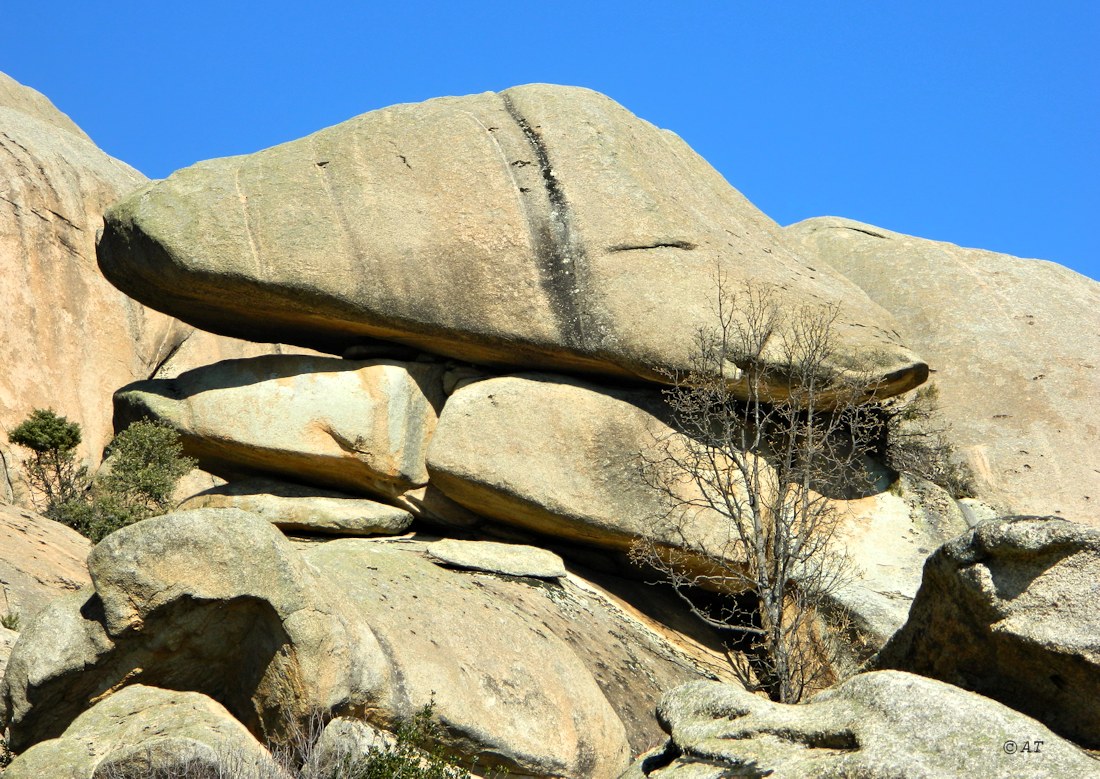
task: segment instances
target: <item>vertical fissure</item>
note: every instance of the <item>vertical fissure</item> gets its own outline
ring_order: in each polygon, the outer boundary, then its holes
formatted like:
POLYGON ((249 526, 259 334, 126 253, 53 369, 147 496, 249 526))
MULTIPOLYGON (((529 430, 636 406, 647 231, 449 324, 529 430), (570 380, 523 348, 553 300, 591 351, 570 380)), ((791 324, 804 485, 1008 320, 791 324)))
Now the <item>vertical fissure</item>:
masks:
POLYGON ((535 156, 549 205, 545 219, 532 218, 532 210, 528 205, 527 210, 533 229, 541 285, 549 298, 564 344, 570 348, 585 349, 586 342, 582 316, 579 304, 580 292, 577 275, 586 258, 584 251, 574 232, 570 207, 552 166, 546 146, 541 136, 519 110, 507 94, 500 94, 504 107, 523 134, 535 156))

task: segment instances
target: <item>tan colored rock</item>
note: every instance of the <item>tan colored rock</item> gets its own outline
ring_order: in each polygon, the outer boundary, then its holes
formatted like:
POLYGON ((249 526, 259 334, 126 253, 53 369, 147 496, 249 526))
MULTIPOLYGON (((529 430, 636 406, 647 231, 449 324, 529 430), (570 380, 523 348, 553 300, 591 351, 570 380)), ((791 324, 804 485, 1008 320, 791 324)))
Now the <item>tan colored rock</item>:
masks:
POLYGON ((139 172, 101 152, 79 128, 43 96, 0 73, 0 275, 4 280, 4 296, 0 311, 0 365, 0 464, 6 478, 0 482, 0 502, 30 502, 19 467, 27 452, 9 444, 6 434, 35 409, 49 407, 81 425, 84 439, 78 457, 95 465, 112 434, 109 400, 115 389, 132 381, 152 377, 165 361, 193 360, 189 367, 221 358, 271 352, 271 345, 253 345, 195 332, 193 328, 145 308, 118 291, 102 277, 95 260, 95 235, 102 226, 102 213, 108 205, 147 180, 139 172))
POLYGON ((180 432, 186 454, 198 458, 200 467, 226 477, 253 473, 268 474, 359 494, 375 494, 414 508, 429 479, 423 458, 442 403, 442 368, 431 364, 383 361, 355 362, 326 357, 271 355, 244 360, 227 361, 186 372, 173 379, 135 383, 115 393, 116 419, 127 422, 146 416, 163 420, 180 432))
POLYGON ((853 221, 828 217, 808 220, 785 230, 807 256, 817 256, 847 275, 895 317, 905 342, 924 356, 932 366, 945 420, 951 424, 951 440, 966 456, 978 478, 978 497, 1001 506, 1001 513, 1056 514, 1100 526, 1100 418, 1096 401, 1100 394, 1100 329, 1095 325, 1100 304, 1100 283, 1046 261, 1026 259, 903 235, 853 221))
POLYGON ((413 515, 401 508, 345 494, 260 478, 237 481, 210 489, 189 498, 178 506, 180 510, 203 508, 235 508, 261 516, 284 531, 356 536, 393 535, 404 532, 413 521, 413 515))
POLYGON ((12 653, 0 693, 14 748, 20 749, 61 734, 75 718, 108 691, 137 683, 187 689, 218 697, 256 736, 277 737, 306 722, 314 711, 357 714, 380 704, 390 682, 388 664, 375 638, 343 595, 320 579, 277 529, 261 518, 233 509, 205 509, 165 515, 123 528, 97 545, 88 559, 95 590, 79 593, 48 608, 26 631, 12 653))
POLYGON ((333 584, 348 591, 386 650, 396 677, 403 681, 394 704, 394 715, 407 718, 435 698, 434 714, 449 732, 452 748, 470 752, 486 761, 499 760, 512 774, 596 778, 619 774, 630 757, 624 726, 589 670, 566 641, 542 621, 524 610, 525 602, 517 602, 516 588, 532 588, 516 582, 503 592, 493 589, 492 578, 445 569, 385 544, 361 540, 339 540, 306 551, 305 558, 333 584))
MULTIPOLYGON (((531 374, 495 378, 462 386, 447 401, 427 454, 432 483, 450 498, 481 515, 560 539, 624 551, 641 535, 657 531, 655 520, 667 511, 662 495, 645 482, 640 467, 642 453, 651 449, 656 439, 672 432, 657 415, 661 413, 659 393, 608 389, 565 377, 531 374)), ((725 536, 725 521, 715 513, 700 512, 684 537, 672 533, 658 540, 685 550, 708 543, 711 549, 723 547, 713 539, 725 536)))
POLYGON ((28 511, 0 505, 0 616, 16 614, 24 627, 52 600, 60 595, 72 592, 90 583, 86 562, 92 543, 71 528, 28 511))
POLYGON ((852 563, 852 577, 830 595, 832 601, 844 607, 867 646, 861 648, 862 659, 880 648, 907 620, 911 606, 920 586, 926 559, 940 546, 968 529, 968 524, 956 502, 942 489, 932 484, 903 475, 890 489, 858 500, 839 501, 834 504, 842 517, 837 533, 837 545, 844 548, 852 563))
POLYGON ((191 692, 176 692, 135 684, 107 697, 77 718, 62 736, 38 744, 18 756, 4 773, 5 779, 43 779, 62 776, 66 779, 144 779, 151 776, 232 776, 236 779, 272 779, 279 774, 271 755, 225 708, 207 696, 191 692))
POLYGON ((3 679, 8 659, 19 634, 14 630, 10 630, 6 627, 0 626, 0 680, 3 679))
POLYGON ((875 659, 878 667, 912 671, 981 693, 1038 719, 1054 731, 1091 749, 1100 749, 1100 614, 1100 530, 1056 518, 1017 517, 984 522, 937 550, 928 560, 920 588, 906 624, 875 659))
POLYGON ((466 541, 454 539, 444 539, 427 545, 426 551, 432 560, 444 565, 463 569, 476 570, 513 576, 552 579, 562 578, 568 574, 561 558, 552 552, 532 546, 483 541, 466 541))
POLYGON ((720 779, 736 775, 782 779, 825 779, 833 777, 859 777, 863 779, 969 779, 980 776, 990 779, 1089 777, 1100 776, 1100 762, 1033 720, 994 701, 942 683, 906 673, 885 671, 858 675, 800 705, 784 705, 753 695, 734 685, 700 682, 677 688, 663 698, 657 715, 672 738, 666 748, 633 765, 620 779, 720 779))
MULTIPOLYGON (((699 327, 715 325, 716 272, 735 288, 746 280, 776 286, 778 302, 790 309, 839 305, 837 368, 866 370, 891 394, 923 382, 927 366, 897 341, 891 318, 826 263, 806 261, 788 248, 777 227, 676 136, 642 121, 614 102, 586 89, 530 84, 505 91, 389 107, 253 155, 202 162, 136 192, 111 210, 99 249, 100 265, 114 283, 140 300, 206 329, 253 340, 285 341, 336 353, 375 337, 478 363, 586 371, 664 381, 662 370, 687 368, 699 327)), ((731 380, 739 379, 739 368, 728 365, 731 380)))

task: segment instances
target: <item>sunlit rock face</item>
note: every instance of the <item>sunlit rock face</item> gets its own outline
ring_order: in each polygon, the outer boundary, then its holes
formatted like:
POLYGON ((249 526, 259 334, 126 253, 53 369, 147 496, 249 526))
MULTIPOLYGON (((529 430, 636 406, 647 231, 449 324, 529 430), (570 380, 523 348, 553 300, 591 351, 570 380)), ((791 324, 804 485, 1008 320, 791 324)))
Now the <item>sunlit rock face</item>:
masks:
MULTIPOLYGON (((663 380, 665 371, 688 368, 699 328, 715 326, 718 277, 727 293, 750 283, 770 287, 781 310, 839 310, 833 368, 858 374, 886 395, 920 384, 927 372, 923 361, 901 344, 890 316, 849 280, 816 259, 811 263, 789 248, 779 229, 675 135, 648 124, 602 95, 584 89, 532 84, 495 93, 434 100, 373 111, 296 141, 245 156, 205 161, 141 189, 111 209, 99 248, 100 265, 111 282, 141 301, 212 331, 260 341, 288 342, 337 353, 370 338, 396 341, 435 353, 487 364, 560 369, 663 380)), ((764 357, 779 359, 777 338, 764 357)), ((741 373, 733 363, 725 367, 735 383, 741 373)))

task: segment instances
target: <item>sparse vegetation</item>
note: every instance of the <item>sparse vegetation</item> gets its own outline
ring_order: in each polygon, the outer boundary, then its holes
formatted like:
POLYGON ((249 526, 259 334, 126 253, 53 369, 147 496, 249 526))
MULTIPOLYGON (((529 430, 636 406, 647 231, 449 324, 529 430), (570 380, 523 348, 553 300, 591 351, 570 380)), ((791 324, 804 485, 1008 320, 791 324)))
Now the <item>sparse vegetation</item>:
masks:
POLYGON ((956 498, 975 496, 974 475, 966 464, 960 461, 947 436, 947 429, 939 418, 939 392, 935 384, 929 384, 912 393, 878 402, 870 411, 880 416, 878 423, 882 432, 879 456, 893 471, 909 473, 937 484, 956 498))
POLYGON ((30 416, 11 431, 8 437, 10 442, 30 450, 33 454, 22 461, 27 480, 32 492, 32 500, 39 511, 53 518, 59 507, 80 497, 87 484, 87 469, 76 463, 76 449, 82 441, 80 426, 50 409, 35 409, 30 416))
POLYGON ((196 465, 193 459, 185 457, 177 433, 164 424, 149 420, 137 421, 118 434, 108 446, 104 466, 94 480, 89 479, 85 468, 76 465, 75 450, 81 440, 80 426, 48 410, 37 409, 8 436, 11 442, 32 450, 33 455, 24 462, 36 507, 50 518, 68 525, 95 542, 123 526, 171 510, 171 493, 180 479, 196 465))
POLYGON ((835 370, 834 332, 837 310, 803 308, 784 319, 769 288, 749 287, 733 296, 719 283, 718 326, 700 334, 692 370, 670 377, 673 386, 665 392, 674 433, 656 442, 652 452, 644 456, 643 471, 648 483, 666 497, 667 512, 652 519, 651 531, 631 549, 634 560, 655 570, 675 589, 694 614, 724 634, 734 636, 734 669, 748 687, 765 691, 773 700, 790 703, 832 681, 827 642, 818 630, 829 597, 851 574, 847 556, 833 541, 841 517, 836 500, 867 489, 865 457, 873 439, 866 416, 852 412, 866 399, 867 379, 835 370), (672 549, 660 539, 696 537, 688 530, 701 514, 723 518, 729 529, 693 542, 689 549, 672 549), (736 391, 728 378, 733 364, 743 375, 736 391))
POLYGON ((21 618, 18 612, 9 611, 2 616, 0 616, 0 626, 13 631, 19 631, 21 624, 21 618))
POLYGON ((432 721, 432 705, 425 707, 409 720, 399 723, 392 738, 381 740, 363 753, 348 751, 320 754, 316 745, 323 729, 318 721, 290 747, 275 750, 273 759, 257 763, 257 758, 241 749, 229 749, 216 755, 198 753, 178 759, 172 768, 156 767, 155 749, 151 747, 120 759, 104 761, 96 771, 96 779, 244 779, 470 779, 470 773, 447 758, 441 744, 439 726, 432 721))

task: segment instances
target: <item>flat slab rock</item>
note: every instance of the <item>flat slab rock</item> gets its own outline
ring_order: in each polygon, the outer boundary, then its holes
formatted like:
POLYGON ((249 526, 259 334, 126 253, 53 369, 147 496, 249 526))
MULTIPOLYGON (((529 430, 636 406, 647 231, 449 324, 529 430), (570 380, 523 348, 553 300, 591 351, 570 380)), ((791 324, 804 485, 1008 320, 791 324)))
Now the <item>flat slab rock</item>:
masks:
POLYGON ((61 595, 72 592, 90 583, 86 560, 93 544, 73 529, 37 514, 11 506, 0 505, 0 617, 9 614, 18 616, 23 627, 52 600, 61 595))
MULTIPOLYGON (((774 288, 780 308, 838 307, 834 369, 865 375, 887 395, 923 382, 928 367, 898 339, 892 319, 854 284, 816 258, 810 263, 792 249, 777 227, 676 136, 641 120, 610 99, 587 89, 535 84, 489 93, 392 106, 255 154, 202 162, 135 192, 111 209, 97 250, 106 277, 132 297, 211 331, 255 340, 293 343, 339 354, 368 340, 383 339, 480 364, 571 370, 666 381, 664 370, 688 369, 699 328, 716 325, 716 273, 723 274, 732 290, 749 281, 774 288)), ((740 368, 727 364, 729 380, 739 387, 740 368)), ((764 356, 779 359, 778 338, 764 356)))
POLYGON ((192 496, 180 504, 179 510, 202 508, 235 508, 261 516, 284 531, 354 536, 394 535, 403 533, 413 521, 412 515, 404 509, 347 494, 267 479, 257 478, 238 480, 214 487, 192 496))
POLYGON ((513 576, 552 579, 562 578, 568 574, 561 558, 552 552, 532 546, 482 541, 467 541, 446 539, 428 544, 425 549, 430 558, 446 565, 458 568, 485 571, 513 576))

